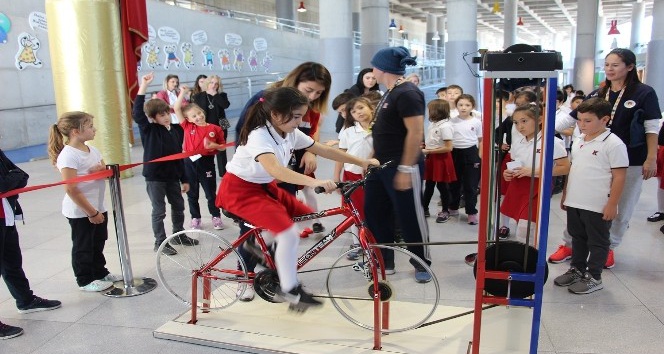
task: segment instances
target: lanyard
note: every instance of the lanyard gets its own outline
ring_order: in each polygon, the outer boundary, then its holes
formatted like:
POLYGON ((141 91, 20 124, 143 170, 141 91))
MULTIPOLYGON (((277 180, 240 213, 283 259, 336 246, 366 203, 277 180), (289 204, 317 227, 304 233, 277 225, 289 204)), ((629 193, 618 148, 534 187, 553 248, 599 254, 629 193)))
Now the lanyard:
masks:
MULTIPOLYGON (((613 106, 611 113, 610 119, 607 125, 607 126, 611 126, 613 120, 618 107, 624 92, 626 88, 626 84, 621 90, 613 106)), ((610 102, 609 97, 611 91, 609 87, 606 94, 605 99, 610 102)))
POLYGON ((386 99, 390 92, 405 80, 406 79, 402 77, 398 79, 397 79, 393 87, 388 89, 387 91, 381 98, 375 109, 374 114, 375 115, 372 123, 370 127, 370 130, 374 130, 372 128, 375 123, 377 120, 379 111, 382 107, 386 99))

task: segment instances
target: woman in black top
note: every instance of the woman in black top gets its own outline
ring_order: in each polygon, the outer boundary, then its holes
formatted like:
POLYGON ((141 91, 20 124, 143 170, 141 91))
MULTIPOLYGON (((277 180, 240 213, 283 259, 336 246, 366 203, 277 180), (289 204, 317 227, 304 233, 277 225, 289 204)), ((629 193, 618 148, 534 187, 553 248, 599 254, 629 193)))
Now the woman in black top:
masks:
MULTIPOLYGON (((206 119, 208 123, 217 125, 221 127, 224 133, 226 140, 228 136, 228 129, 230 125, 226 117, 225 111, 230 105, 227 94, 223 90, 223 86, 220 77, 216 75, 212 75, 207 78, 203 87, 205 91, 201 92, 193 97, 193 101, 205 111, 206 119)), ((223 177, 226 171, 227 156, 225 150, 217 152, 217 166, 219 177, 223 177)))

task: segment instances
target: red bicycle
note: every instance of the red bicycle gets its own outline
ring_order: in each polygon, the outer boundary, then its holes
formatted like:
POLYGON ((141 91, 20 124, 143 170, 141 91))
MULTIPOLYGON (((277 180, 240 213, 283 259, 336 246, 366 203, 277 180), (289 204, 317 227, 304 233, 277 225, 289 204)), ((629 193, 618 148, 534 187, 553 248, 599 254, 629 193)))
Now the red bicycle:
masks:
MULTIPOLYGON (((297 222, 340 215, 345 217, 338 225, 298 257, 298 271, 301 279, 321 271, 327 271, 324 287, 328 295, 316 295, 328 298, 343 317, 360 327, 385 333, 405 331, 416 328, 430 318, 437 306, 440 294, 439 284, 432 270, 422 259, 403 248, 377 244, 349 197, 356 189, 364 185, 366 178, 383 165, 369 170, 363 180, 338 183, 342 197, 341 206, 314 213, 294 217, 293 221, 297 222), (348 230, 353 226, 358 229, 359 247, 345 250, 329 267, 310 270, 301 269, 342 235, 352 235, 348 230), (395 274, 386 274, 381 252, 395 252, 395 274), (429 283, 416 283, 413 278, 414 266, 424 269, 433 276, 429 283), (359 260, 350 261, 346 258, 349 253, 359 253, 359 260), (394 312, 399 316, 389 316, 394 312)), ((231 242, 213 233, 202 230, 187 230, 173 234, 164 241, 157 253, 157 268, 158 276, 165 289, 184 305, 192 307, 190 323, 196 323, 197 311, 207 312, 226 308, 236 302, 248 284, 252 282, 257 294, 267 302, 276 302, 275 295, 279 282, 273 257, 262 236, 263 230, 240 220, 252 229, 231 242), (237 248, 252 236, 263 252, 265 269, 255 272, 249 272, 237 248), (171 242, 177 249, 178 255, 165 255, 161 251, 169 241, 183 234, 198 240, 199 244, 183 247, 171 242)), ((313 277, 303 283, 311 285, 321 277, 313 277)), ((392 216, 386 216, 386 222, 392 222, 392 216)))

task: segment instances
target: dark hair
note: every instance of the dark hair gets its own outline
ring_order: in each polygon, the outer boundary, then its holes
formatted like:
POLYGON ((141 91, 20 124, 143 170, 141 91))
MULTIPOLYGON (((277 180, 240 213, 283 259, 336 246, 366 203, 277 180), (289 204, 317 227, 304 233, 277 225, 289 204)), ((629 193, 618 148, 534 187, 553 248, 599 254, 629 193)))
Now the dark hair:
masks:
MULTIPOLYGON (((163 90, 166 91, 168 90, 168 81, 169 81, 174 78, 178 80, 178 86, 179 84, 179 79, 178 75, 172 74, 168 74, 165 78, 163 84, 163 90)), ((176 87, 177 89, 177 86, 176 87)))
POLYGON ((191 97, 201 92, 206 91, 206 90, 199 86, 199 80, 203 78, 207 78, 207 75, 201 74, 202 75, 198 75, 195 80, 192 88, 191 97))
POLYGON ((381 93, 378 91, 370 91, 366 93, 365 93, 360 96, 361 97, 367 98, 371 103, 375 110, 375 106, 378 104, 382 97, 381 93))
POLYGON ((584 97, 585 97, 585 95, 584 91, 580 90, 578 90, 575 92, 575 96, 584 97))
MULTIPOLYGON (((360 71, 357 77, 355 85, 360 89, 360 93, 363 93, 365 88, 363 81, 363 78, 366 73, 373 72, 373 68, 365 68, 360 71)), ((376 83, 373 87, 369 88, 370 91, 374 91, 379 90, 379 85, 376 81, 376 83)))
POLYGON ((440 121, 444 119, 450 119, 450 107, 448 101, 441 99, 434 99, 427 104, 427 108, 429 112, 429 120, 432 122, 436 122, 440 121))
POLYGON ((525 97, 529 103, 536 102, 537 100, 537 95, 535 92, 528 90, 524 90, 517 93, 514 98, 515 100, 521 97, 525 97))
POLYGON ((576 96, 572 98, 570 102, 570 103, 574 103, 573 102, 578 100, 583 101, 584 99, 584 97, 582 96, 576 96))
POLYGON ((594 97, 589 99, 582 102, 576 109, 578 113, 592 113, 600 119, 604 117, 609 116, 610 117, 612 110, 612 105, 607 101, 603 98, 599 97, 594 97))
POLYGON ((332 102, 332 107, 335 111, 336 110, 341 106, 347 103, 353 98, 355 97, 352 93, 348 92, 344 92, 336 96, 332 102))
MULTIPOLYGON (((356 120, 352 116, 351 112, 354 107, 359 103, 364 104, 372 110, 373 114, 374 109, 375 111, 375 107, 368 98, 362 96, 356 97, 347 102, 346 107, 346 116, 344 120, 344 128, 348 128, 354 126, 356 120)), ((372 114, 372 123, 373 121, 374 115, 372 114)))
POLYGON ((163 113, 170 113, 170 106, 166 102, 161 99, 151 99, 144 103, 144 111, 147 117, 154 119, 158 114, 163 113))
POLYGON ((465 93, 464 92, 462 87, 458 85, 454 84, 449 86, 448 85, 447 90, 453 89, 457 89, 460 90, 461 94, 465 93))
POLYGON ((474 109, 475 106, 476 108, 476 102, 473 96, 469 94, 461 94, 455 101, 455 106, 458 104, 459 100, 464 99, 469 100, 471 103, 474 109))
POLYGON ((563 86, 562 90, 564 91, 568 89, 568 88, 571 89, 572 93, 573 92, 575 91, 573 85, 569 84, 564 86, 563 86))
POLYGON ((497 89, 496 91, 495 89, 495 99, 499 99, 507 101, 508 100, 509 100, 510 93, 507 91, 501 89, 497 89))
MULTIPOLYGON (((631 64, 633 66, 632 70, 628 71, 624 84, 626 88, 625 91, 625 97, 629 97, 635 88, 636 84, 640 83, 637 73, 636 66, 636 56, 631 50, 623 48, 615 48, 606 55, 605 60, 610 55, 617 55, 628 68, 631 64)), ((605 81, 605 85, 599 89, 598 96, 604 97, 610 88, 611 82, 607 78, 605 81)))
POLYGON ((280 87, 290 87, 297 88, 298 84, 302 82, 313 81, 317 82, 323 86, 324 90, 320 97, 310 103, 311 108, 323 115, 327 110, 327 103, 332 80, 331 75, 327 68, 320 63, 312 62, 306 62, 299 65, 291 71, 281 80, 274 83, 271 87, 277 88, 280 87))
POLYGON ((241 130, 239 137, 239 145, 246 145, 250 133, 255 129, 266 125, 270 120, 272 113, 286 117, 290 117, 286 122, 293 119, 292 110, 302 106, 309 106, 309 102, 308 98, 295 88, 290 86, 271 88, 265 90, 261 99, 249 108, 246 120, 241 130))
POLYGON ((556 101, 559 102, 565 102, 567 98, 567 96, 562 90, 558 89, 556 92, 556 101))
POLYGON ((530 118, 534 119, 539 122, 542 115, 544 111, 542 110, 544 109, 543 105, 539 104, 528 103, 528 104, 521 105, 517 107, 512 115, 513 118, 516 113, 522 112, 529 116, 530 118))
POLYGON ((441 92, 445 91, 446 93, 447 87, 442 87, 438 89, 435 93, 436 95, 441 92))

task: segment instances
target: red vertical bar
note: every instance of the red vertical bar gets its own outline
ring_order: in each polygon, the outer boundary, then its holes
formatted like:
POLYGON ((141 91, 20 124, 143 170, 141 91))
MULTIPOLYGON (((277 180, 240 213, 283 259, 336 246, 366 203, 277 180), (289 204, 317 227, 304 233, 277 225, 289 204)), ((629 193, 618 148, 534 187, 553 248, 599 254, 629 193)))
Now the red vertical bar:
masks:
POLYGON ((483 136, 481 149, 482 153, 481 174, 481 180, 480 187, 483 192, 480 196, 480 213, 478 233, 478 252, 476 260, 477 269, 473 333, 472 352, 475 354, 479 354, 483 296, 485 278, 486 254, 486 237, 489 224, 489 205, 493 191, 490 188, 490 179, 495 177, 491 175, 491 166, 494 162, 495 156, 493 152, 493 127, 492 123, 494 119, 493 114, 494 99, 493 96, 493 79, 484 79, 483 106, 483 136))
POLYGON ((187 323, 192 324, 196 324, 197 320, 197 274, 194 272, 192 275, 192 285, 191 306, 192 306, 191 313, 191 317, 189 322, 187 323))

